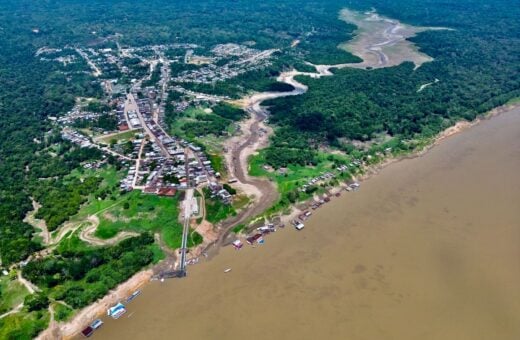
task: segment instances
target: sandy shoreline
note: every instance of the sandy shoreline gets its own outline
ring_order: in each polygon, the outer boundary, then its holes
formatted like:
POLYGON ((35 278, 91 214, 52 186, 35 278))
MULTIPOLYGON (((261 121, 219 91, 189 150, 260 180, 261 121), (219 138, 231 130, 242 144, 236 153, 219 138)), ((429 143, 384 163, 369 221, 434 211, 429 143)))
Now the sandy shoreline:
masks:
MULTIPOLYGON (((392 164, 405 160, 421 157, 450 137, 467 130, 485 121, 504 113, 520 108, 520 103, 516 104, 508 104, 495 108, 471 121, 460 121, 439 133, 430 143, 420 150, 415 151, 409 154, 403 155, 396 157, 390 157, 386 158, 380 163, 364 168, 364 172, 361 176, 353 178, 357 181, 363 182, 378 174, 381 170, 392 164)), ((289 223, 302 213, 302 209, 297 208, 296 205, 292 205, 290 212, 291 213, 281 216, 281 221, 286 224, 289 223)), ((333 195, 341 191, 345 186, 343 183, 328 190, 329 195, 333 195)), ((297 205, 305 205, 313 202, 314 198, 300 203, 297 205)))
POLYGON ((424 155, 434 147, 438 145, 448 138, 452 136, 465 131, 479 124, 484 121, 488 120, 501 114, 507 112, 520 108, 520 103, 518 104, 507 104, 497 107, 478 117, 472 121, 459 121, 452 126, 447 128, 441 132, 429 143, 422 149, 411 153, 411 154, 404 155, 397 157, 391 157, 376 165, 366 169, 367 173, 360 178, 360 180, 368 179, 371 175, 376 174, 385 167, 389 165, 403 160, 416 158, 424 155))
POLYGON ((148 269, 137 273, 125 282, 119 285, 100 300, 80 310, 70 321, 62 323, 62 322, 51 321, 50 326, 35 339, 44 340, 71 339, 80 332, 94 320, 99 317, 105 315, 108 308, 121 301, 125 301, 127 297, 140 287, 149 282, 152 277, 153 273, 152 269, 148 269))

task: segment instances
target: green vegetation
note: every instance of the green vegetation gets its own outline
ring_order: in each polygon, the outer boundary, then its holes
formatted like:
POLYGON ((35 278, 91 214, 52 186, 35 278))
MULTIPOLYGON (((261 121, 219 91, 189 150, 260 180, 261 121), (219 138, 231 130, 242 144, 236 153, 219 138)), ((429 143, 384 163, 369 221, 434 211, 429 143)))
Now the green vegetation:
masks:
POLYGON ((516 97, 511 99, 506 103, 509 104, 519 104, 520 102, 520 97, 516 97))
POLYGON ((171 123, 173 132, 190 140, 194 140, 198 137, 213 135, 218 137, 221 136, 229 135, 232 124, 245 116, 245 112, 241 109, 226 103, 220 103, 210 108, 214 111, 211 113, 206 113, 203 108, 189 108, 181 113, 171 112, 166 114, 166 120, 171 123))
MULTIPOLYGON (((316 165, 312 166, 305 166, 294 164, 290 164, 287 168, 283 168, 283 171, 267 171, 264 167, 267 163, 267 150, 262 150, 258 155, 254 156, 250 159, 250 174, 254 176, 261 176, 269 178, 277 184, 277 188, 281 195, 280 199, 275 206, 271 208, 269 212, 278 211, 288 206, 292 203, 305 200, 311 197, 313 193, 319 193, 323 192, 323 188, 315 186, 308 189, 302 193, 299 189, 310 180, 320 175, 325 172, 335 172, 336 167, 350 163, 352 159, 348 156, 336 155, 329 155, 322 153, 316 154, 316 165)), ((339 179, 350 179, 350 172, 338 173, 339 179)))
POLYGON ((110 111, 110 107, 106 104, 98 100, 94 99, 92 100, 88 100, 87 104, 85 105, 84 110, 92 112, 101 112, 105 113, 109 111, 110 111))
POLYGON ((22 303, 23 303, 24 299, 29 293, 25 287, 21 283, 16 280, 16 276, 9 275, 7 276, 0 276, 0 314, 7 312, 22 303))
POLYGON ((143 81, 142 86, 142 87, 155 86, 158 82, 160 80, 161 72, 161 67, 164 65, 160 63, 158 63, 155 67, 149 79, 145 81, 143 81))
POLYGON ((82 169, 76 169, 69 174, 65 176, 60 180, 52 179, 40 181, 39 186, 34 189, 33 194, 35 200, 39 202, 42 206, 36 215, 37 218, 45 219, 48 227, 51 231, 57 229, 61 224, 80 211, 81 205, 85 203, 97 205, 102 205, 106 198, 116 198, 119 194, 118 182, 122 175, 115 167, 109 166, 97 171, 82 169))
POLYGON ((56 320, 59 321, 66 321, 70 319, 74 312, 74 310, 67 306, 63 304, 59 303, 54 303, 53 302, 52 307, 54 311, 56 320))
POLYGON ((91 192, 95 191, 101 182, 101 178, 89 177, 84 181, 76 180, 69 184, 65 184, 55 181, 49 181, 35 189, 34 194, 35 199, 42 204, 35 217, 46 221, 48 229, 52 231, 58 228, 58 226, 67 220, 79 210, 80 205, 86 201, 88 196, 91 192))
POLYGON ((25 297, 24 302, 24 306, 29 312, 36 311, 46 310, 48 307, 50 302, 48 297, 45 293, 37 292, 39 293, 30 294, 25 297))
POLYGON ((212 109, 213 113, 223 118, 228 119, 232 121, 238 121, 245 117, 245 112, 241 109, 238 107, 225 103, 220 103, 212 107, 212 109))
POLYGON ((109 131, 117 129, 117 118, 115 115, 107 114, 102 114, 97 118, 93 120, 85 120, 79 119, 74 122, 73 126, 80 129, 86 129, 97 128, 109 131))
POLYGON ((116 144, 122 141, 127 141, 135 139, 135 134, 140 132, 139 131, 133 130, 128 130, 130 131, 126 131, 112 135, 105 137, 101 137, 100 140, 102 143, 109 144, 113 143, 114 140, 116 144))
MULTIPOLYGON (((127 279, 143 267, 153 262, 154 253, 151 247, 154 242, 153 236, 147 232, 140 236, 121 241, 118 245, 111 247, 91 248, 87 250, 57 251, 54 255, 41 259, 29 262, 23 269, 23 276, 43 289, 44 293, 55 299, 64 301, 73 308, 81 308, 103 296, 119 283, 127 279)), ((38 300, 37 308, 41 306, 40 300, 38 300)))
POLYGON ((189 236, 188 243, 188 247, 193 247, 202 243, 203 241, 203 236, 196 232, 197 231, 192 231, 189 236))
POLYGON ((513 13, 508 13, 510 7, 504 2, 495 2, 495 14, 501 13, 503 19, 498 23, 495 17, 484 15, 486 2, 476 1, 471 5, 476 16, 468 16, 463 3, 453 7, 435 5, 437 1, 429 0, 426 4, 422 1, 413 1, 408 3, 405 11, 402 2, 372 1, 368 3, 354 0, 351 5, 359 9, 368 9, 373 5, 382 14, 419 26, 438 26, 456 28, 452 30, 423 32, 411 40, 424 52, 433 57, 434 61, 423 65, 416 71, 410 62, 396 67, 369 71, 352 69, 336 70, 334 76, 317 79, 302 77, 297 79, 309 86, 309 91, 302 96, 281 98, 270 102, 272 115, 271 121, 281 127, 273 139, 273 144, 266 152, 266 161, 274 167, 315 162, 311 153, 322 145, 330 145, 348 152, 354 151, 350 141, 369 141, 381 134, 386 134, 395 140, 402 141, 395 145, 394 152, 408 151, 422 139, 428 139, 459 120, 471 120, 481 114, 518 96, 520 84, 518 79, 511 78, 518 66, 513 56, 519 53, 518 46, 505 46, 495 38, 508 39, 519 24, 512 24, 513 13), (417 89, 420 84, 431 82, 434 78, 441 80, 418 94, 417 89), (300 150, 307 153, 304 157, 298 157, 300 150), (497 86, 501 89, 500 94, 496 91, 497 86), (311 146, 310 150, 304 144, 311 146))
POLYGON ((218 197, 213 198, 210 190, 204 187, 203 191, 205 199, 206 218, 209 222, 214 224, 220 222, 228 217, 236 214, 236 212, 232 205, 223 203, 218 197))
MULTIPOLYGON (((295 58, 287 54, 276 53, 273 57, 275 61, 272 65, 259 70, 250 71, 242 74, 234 78, 223 81, 219 81, 212 84, 182 83, 181 85, 186 88, 198 92, 231 97, 232 98, 238 98, 247 93, 253 91, 261 92, 266 91, 289 91, 293 89, 291 85, 277 82, 276 78, 279 74, 281 70, 286 69, 295 63, 295 58)), ((339 53, 347 55, 344 51, 339 53)))
POLYGON ((236 226, 231 230, 235 233, 236 234, 237 234, 243 230, 246 226, 245 224, 240 224, 236 226))
POLYGON ((65 236, 58 245, 57 250, 58 253, 75 252, 82 252, 90 250, 91 246, 81 240, 78 235, 80 231, 76 231, 74 234, 65 236))
POLYGON ((43 330, 47 327, 49 320, 49 313, 46 311, 38 311, 29 313, 23 312, 12 314, 4 318, 0 319, 0 339, 19 340, 29 340, 34 338, 43 330))
MULTIPOLYGON (((284 59, 282 63, 257 75, 244 75, 243 83, 236 83, 246 89, 255 89, 267 79, 272 87, 272 77, 284 67, 292 65, 302 66, 301 60, 323 63, 354 61, 352 56, 334 47, 351 37, 353 28, 338 19, 338 12, 345 4, 338 1, 298 1, 292 0, 252 2, 244 0, 230 1, 207 0, 195 2, 154 0, 140 3, 106 2, 94 1, 87 6, 81 0, 45 2, 22 1, 1 3, 0 8, 3 33, 0 39, 2 50, 0 80, 4 85, 0 91, 1 138, 0 147, 2 181, 0 188, 2 202, 1 219, 2 261, 9 263, 25 257, 37 248, 37 243, 30 242, 32 229, 21 221, 26 212, 31 209, 29 197, 38 177, 25 175, 18 170, 28 165, 31 172, 47 168, 64 169, 59 176, 71 170, 61 159, 49 161, 45 143, 34 143, 33 139, 42 140, 51 125, 46 116, 62 114, 74 104, 76 97, 101 98, 101 88, 90 75, 82 72, 63 73, 60 65, 41 61, 34 56, 37 49, 44 46, 61 48, 67 44, 92 45, 101 43, 102 39, 94 39, 91 32, 95 30, 100 38, 117 32, 122 34, 121 43, 136 46, 152 43, 191 42, 201 44, 205 50, 219 43, 255 41, 255 48, 283 48, 282 54, 274 59, 284 59), (296 48, 288 49, 294 39, 302 40, 296 48), (26 16, 27 5, 31 7, 31 17, 26 16)), ((447 26, 456 30, 423 32, 413 39, 420 49, 436 59, 413 73, 408 65, 375 72, 348 70, 338 72, 338 77, 304 81, 312 84, 310 92, 303 97, 280 100, 275 120, 278 124, 290 127, 292 123, 314 117, 323 122, 312 131, 312 139, 341 144, 341 138, 369 138, 375 133, 388 130, 392 136, 428 135, 460 118, 471 118, 518 95, 517 65, 518 45, 513 42, 518 28, 518 8, 503 0, 493 1, 493 15, 487 15, 489 2, 481 0, 461 0, 455 5, 433 0, 389 1, 379 0, 353 0, 347 4, 354 9, 365 10, 375 7, 380 13, 417 26, 447 26), (417 94, 410 90, 436 77, 442 81, 417 94), (319 103, 317 97, 328 98, 319 103)), ((132 69, 148 72, 137 59, 125 62, 132 69)), ((79 60, 73 69, 82 70, 87 66, 79 60)), ((296 132, 308 131, 306 127, 297 126, 296 132)), ((178 64, 182 68, 197 66, 178 64)), ((281 165, 287 161, 272 160, 281 165)))
POLYGON ((215 171, 221 173, 219 174, 224 174, 225 170, 225 163, 224 157, 219 154, 209 154, 208 157, 209 161, 210 160, 212 168, 216 170, 215 171))
POLYGON ((106 210, 99 215, 100 223, 96 231, 95 235, 100 238, 107 239, 115 236, 118 232, 123 230, 141 232, 147 231, 161 233, 162 238, 167 245, 173 249, 180 248, 182 232, 182 226, 178 220, 178 215, 179 197, 162 197, 154 195, 146 195, 137 190, 131 192, 120 197, 118 201, 118 204, 106 210))
POLYGON ((155 244, 151 245, 151 247, 153 254, 153 263, 155 264, 162 260, 166 257, 165 253, 161 250, 159 245, 155 244))

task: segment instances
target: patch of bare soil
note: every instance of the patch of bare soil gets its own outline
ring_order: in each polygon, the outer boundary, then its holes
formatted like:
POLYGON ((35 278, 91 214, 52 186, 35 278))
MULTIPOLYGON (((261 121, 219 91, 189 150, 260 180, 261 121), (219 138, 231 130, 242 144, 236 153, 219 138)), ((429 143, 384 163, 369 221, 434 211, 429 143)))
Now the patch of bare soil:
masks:
POLYGON ((445 28, 423 27, 417 27, 400 23, 399 21, 381 16, 374 11, 362 13, 345 9, 340 12, 340 19, 357 26, 356 37, 352 40, 340 45, 340 47, 353 54, 361 58, 363 62, 355 64, 345 64, 340 67, 366 68, 378 68, 395 66, 407 61, 413 62, 418 69, 424 62, 429 62, 434 59, 420 51, 413 43, 407 39, 413 37, 418 33, 428 30, 441 29, 445 28))

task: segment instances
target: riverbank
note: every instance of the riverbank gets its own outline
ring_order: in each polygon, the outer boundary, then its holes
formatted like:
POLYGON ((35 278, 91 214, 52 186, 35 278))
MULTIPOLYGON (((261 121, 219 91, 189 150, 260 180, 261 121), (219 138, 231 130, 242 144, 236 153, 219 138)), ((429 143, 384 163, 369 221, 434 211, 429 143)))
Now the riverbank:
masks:
POLYGON ((40 340, 71 339, 89 325, 96 319, 106 314, 107 309, 121 301, 125 301, 131 294, 151 280, 153 273, 152 269, 147 269, 136 274, 125 282, 119 285, 100 300, 78 311, 71 320, 67 322, 59 322, 53 321, 45 331, 40 334, 36 339, 40 340))
POLYGON ((395 163, 363 183, 360 190, 342 195, 314 212, 301 232, 286 228, 266 237, 264 244, 253 246, 246 245, 238 251, 226 246, 218 256, 190 268, 188 279, 149 284, 132 307, 133 317, 107 321, 96 338, 168 339, 172 336, 199 339, 217 338, 286 339, 325 337, 332 339, 454 339, 468 338, 482 340, 491 338, 516 339, 520 333, 519 322, 520 309, 518 285, 520 280, 516 254, 519 250, 518 208, 520 158, 511 156, 518 154, 520 110, 516 109, 446 139, 421 157, 395 163))
POLYGON ((363 181, 378 173, 387 166, 396 162, 408 159, 411 159, 423 156, 433 148, 441 143, 450 137, 463 132, 485 121, 504 113, 515 110, 520 109, 520 103, 514 103, 510 104, 506 104, 496 108, 478 117, 472 121, 467 121, 465 120, 456 122, 453 126, 447 128, 441 132, 422 148, 413 152, 395 157, 389 157, 385 159, 380 163, 366 168, 364 173, 358 180, 363 181))
MULTIPOLYGON (((359 182, 363 182, 380 173, 380 171, 395 163, 416 158, 422 157, 428 153, 431 149, 441 144, 442 142, 455 135, 463 132, 481 123, 501 114, 520 109, 520 103, 516 103, 508 104, 498 107, 478 117, 472 121, 459 121, 452 126, 442 131, 422 148, 407 154, 400 155, 395 157, 387 157, 379 163, 373 165, 367 166, 362 169, 363 173, 359 176, 354 177, 353 180, 359 182)), ((311 199, 291 205, 289 214, 280 215, 281 223, 287 225, 295 219, 313 203, 317 201, 314 197, 311 199), (296 206, 307 206, 304 210, 296 206)), ((348 186, 344 183, 341 183, 337 186, 333 187, 328 190, 328 194, 331 198, 348 186)))
MULTIPOLYGON (((77 334, 87 325, 95 319, 104 314, 107 308, 124 299, 137 289, 147 284, 153 276, 153 270, 149 269, 135 274, 131 279, 125 282, 120 285, 101 300, 79 311, 69 322, 61 323, 53 322, 48 329, 39 335, 38 339, 44 340, 72 338, 77 334)), ((494 109, 471 122, 463 121, 459 122, 443 131, 426 146, 422 149, 410 154, 386 159, 382 162, 376 165, 368 167, 364 169, 364 174, 356 178, 357 181, 363 182, 380 173, 380 171, 392 164, 402 161, 416 158, 424 156, 435 147, 442 144, 442 142, 483 122, 507 112, 520 109, 520 103, 515 103, 502 106, 494 109)), ((288 224, 303 211, 294 205, 290 208, 290 213, 282 216, 282 223, 288 224)), ((215 242, 210 244, 205 244, 205 249, 198 247, 196 253, 199 255, 206 252, 211 248, 220 247, 224 245, 220 242, 215 242)), ((341 191, 342 187, 340 186, 331 189, 331 195, 341 191)), ((219 238, 221 239, 226 231, 221 228, 219 238)), ((305 204, 305 202, 301 202, 297 205, 305 204)))

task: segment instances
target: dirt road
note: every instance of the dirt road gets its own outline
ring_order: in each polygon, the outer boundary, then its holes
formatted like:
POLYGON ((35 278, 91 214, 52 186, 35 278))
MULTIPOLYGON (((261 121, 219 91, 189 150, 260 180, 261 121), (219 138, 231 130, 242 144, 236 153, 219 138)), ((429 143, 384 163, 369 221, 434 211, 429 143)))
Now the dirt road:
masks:
POLYGON ((99 219, 97 215, 93 215, 88 217, 88 221, 90 224, 82 229, 78 237, 83 241, 96 246, 103 246, 112 245, 116 244, 125 239, 132 237, 139 236, 140 234, 135 232, 123 231, 118 232, 115 236, 109 239, 101 239, 95 236, 94 234, 96 230, 99 225, 99 219))

